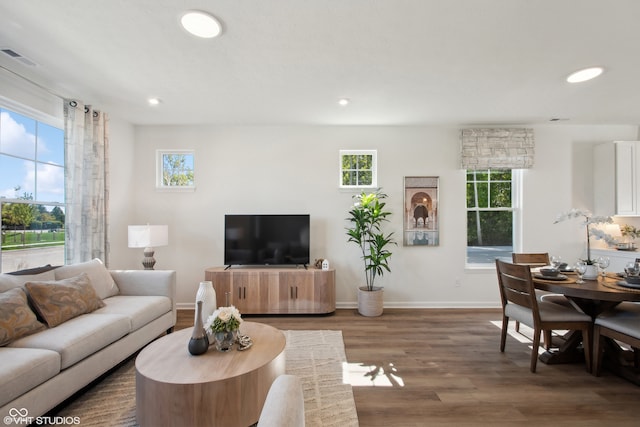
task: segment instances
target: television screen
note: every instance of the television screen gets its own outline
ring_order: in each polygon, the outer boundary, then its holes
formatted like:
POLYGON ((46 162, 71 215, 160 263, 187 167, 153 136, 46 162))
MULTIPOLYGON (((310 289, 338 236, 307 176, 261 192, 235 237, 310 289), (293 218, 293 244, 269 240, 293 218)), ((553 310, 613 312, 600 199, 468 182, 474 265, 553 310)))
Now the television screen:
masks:
POLYGON ((225 218, 225 237, 224 264, 228 266, 236 265, 308 265, 310 255, 310 216, 306 214, 263 214, 227 214, 225 218))

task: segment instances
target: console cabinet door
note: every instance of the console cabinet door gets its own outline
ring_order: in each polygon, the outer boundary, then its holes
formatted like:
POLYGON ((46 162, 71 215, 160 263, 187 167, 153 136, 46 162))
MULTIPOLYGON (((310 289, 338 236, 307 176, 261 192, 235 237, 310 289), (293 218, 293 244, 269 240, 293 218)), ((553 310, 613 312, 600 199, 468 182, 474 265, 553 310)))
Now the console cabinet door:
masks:
POLYGON ((335 270, 324 271, 320 270, 264 269, 236 269, 226 270, 222 268, 210 268, 205 271, 205 280, 211 281, 216 292, 217 306, 233 305, 243 314, 327 313, 335 312, 335 270))

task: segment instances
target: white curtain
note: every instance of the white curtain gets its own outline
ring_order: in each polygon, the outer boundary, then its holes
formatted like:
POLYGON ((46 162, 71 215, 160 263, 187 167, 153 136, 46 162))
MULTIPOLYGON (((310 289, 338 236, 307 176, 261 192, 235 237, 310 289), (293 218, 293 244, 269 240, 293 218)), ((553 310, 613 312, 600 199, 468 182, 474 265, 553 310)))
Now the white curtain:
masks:
POLYGON ((109 193, 108 184, 108 115, 76 100, 65 100, 64 110, 65 124, 65 193, 67 207, 65 214, 66 240, 65 244, 66 250, 65 262, 68 264, 87 261, 99 257, 108 267, 108 197, 109 193))

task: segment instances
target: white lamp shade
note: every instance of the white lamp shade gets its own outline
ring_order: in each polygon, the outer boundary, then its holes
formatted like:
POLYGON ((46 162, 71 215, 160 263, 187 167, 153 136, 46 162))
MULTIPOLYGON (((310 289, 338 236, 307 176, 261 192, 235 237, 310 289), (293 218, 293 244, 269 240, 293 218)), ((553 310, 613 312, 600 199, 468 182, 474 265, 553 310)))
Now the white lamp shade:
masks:
POLYGON ((140 248, 164 246, 168 245, 168 225, 130 225, 128 228, 128 247, 133 248, 140 248))

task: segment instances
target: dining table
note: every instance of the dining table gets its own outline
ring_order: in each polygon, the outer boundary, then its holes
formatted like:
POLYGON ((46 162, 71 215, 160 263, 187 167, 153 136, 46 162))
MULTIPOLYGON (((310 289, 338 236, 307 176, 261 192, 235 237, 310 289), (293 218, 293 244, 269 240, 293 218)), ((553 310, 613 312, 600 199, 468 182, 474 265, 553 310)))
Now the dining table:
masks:
MULTIPOLYGON (((536 289, 564 295, 574 307, 595 319, 600 314, 615 307, 623 301, 640 302, 640 289, 629 287, 624 280, 621 273, 609 273, 598 275, 596 279, 586 280, 582 283, 578 283, 577 275, 572 272, 564 272, 556 277, 546 277, 532 269, 532 277, 536 289)), ((539 360, 547 364, 571 363, 580 361, 584 361, 584 351, 594 352, 594 348, 582 349, 582 333, 578 331, 567 331, 557 349, 553 348, 541 354, 539 360)), ((604 364, 607 369, 635 383, 640 385, 640 376, 633 367, 633 352, 623 348, 614 340, 604 337, 604 364)))

